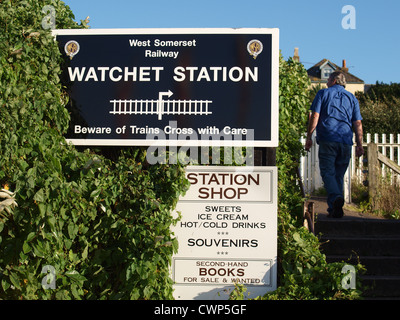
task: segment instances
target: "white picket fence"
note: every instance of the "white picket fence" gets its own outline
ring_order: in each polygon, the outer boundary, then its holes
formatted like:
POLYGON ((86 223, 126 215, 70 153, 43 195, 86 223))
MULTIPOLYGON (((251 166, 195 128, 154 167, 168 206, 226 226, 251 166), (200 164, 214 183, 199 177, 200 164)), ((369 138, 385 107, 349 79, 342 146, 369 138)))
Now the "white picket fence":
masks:
MULTIPOLYGON (((357 181, 361 183, 367 179, 367 145, 372 142, 376 143, 378 147, 378 151, 391 160, 400 165, 400 134, 384 134, 380 135, 376 134, 367 134, 364 144, 365 155, 358 158, 355 155, 355 142, 353 146, 352 157, 344 179, 344 195, 347 203, 351 203, 351 184, 352 178, 357 179, 357 181)), ((315 132, 313 136, 313 146, 307 154, 300 159, 300 174, 306 194, 313 194, 317 189, 323 188, 323 184, 319 169, 318 148, 319 148, 315 141, 315 132)), ((302 139, 303 146, 306 139, 302 139)), ((385 174, 385 170, 382 170, 383 174, 385 174)), ((386 168, 385 167, 382 163, 382 168, 386 168)))

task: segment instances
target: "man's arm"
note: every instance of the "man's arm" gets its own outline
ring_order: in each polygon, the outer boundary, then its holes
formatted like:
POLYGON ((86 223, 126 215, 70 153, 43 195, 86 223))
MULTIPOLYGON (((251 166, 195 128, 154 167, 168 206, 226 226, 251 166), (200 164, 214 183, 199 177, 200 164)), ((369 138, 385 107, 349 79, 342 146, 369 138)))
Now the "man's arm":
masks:
POLYGON ((364 151, 362 143, 363 143, 363 131, 362 124, 361 120, 357 120, 353 122, 353 127, 355 132, 356 138, 356 145, 357 143, 356 150, 356 156, 359 157, 364 154, 364 151))
POLYGON ((309 119, 307 134, 305 146, 305 150, 308 151, 309 151, 312 146, 312 142, 311 138, 314 131, 318 123, 319 119, 319 113, 313 111, 309 119))

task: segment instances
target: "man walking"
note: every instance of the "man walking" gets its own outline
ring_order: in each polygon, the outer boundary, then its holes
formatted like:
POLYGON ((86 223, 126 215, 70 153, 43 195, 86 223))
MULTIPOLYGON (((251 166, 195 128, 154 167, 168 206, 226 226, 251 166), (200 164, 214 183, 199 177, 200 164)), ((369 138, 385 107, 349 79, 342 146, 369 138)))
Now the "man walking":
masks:
POLYGON ((361 156, 364 152, 362 144, 363 137, 362 120, 358 101, 353 94, 345 90, 346 82, 344 72, 338 71, 332 73, 329 78, 327 84, 327 89, 320 90, 316 95, 310 108, 311 112, 306 139, 305 148, 308 152, 313 144, 311 138, 315 128, 317 132, 317 142, 319 145, 319 157, 320 171, 324 186, 328 194, 328 217, 341 218, 343 214, 344 197, 343 196, 343 182, 344 176, 350 161, 353 142, 353 128, 356 135, 356 157, 361 156))

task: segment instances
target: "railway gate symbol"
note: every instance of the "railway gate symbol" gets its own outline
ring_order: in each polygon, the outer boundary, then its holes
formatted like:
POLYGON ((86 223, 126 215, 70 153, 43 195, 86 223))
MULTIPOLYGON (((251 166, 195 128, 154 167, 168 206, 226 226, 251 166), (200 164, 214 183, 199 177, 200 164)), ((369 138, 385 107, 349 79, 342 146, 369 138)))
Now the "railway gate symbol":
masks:
POLYGON ((209 109, 209 105, 213 102, 209 100, 164 100, 164 96, 171 97, 173 94, 170 89, 168 92, 159 92, 158 100, 141 100, 119 99, 110 100, 114 108, 108 113, 116 115, 154 115, 154 114, 158 115, 158 120, 162 120, 162 115, 209 115, 213 113, 209 109))

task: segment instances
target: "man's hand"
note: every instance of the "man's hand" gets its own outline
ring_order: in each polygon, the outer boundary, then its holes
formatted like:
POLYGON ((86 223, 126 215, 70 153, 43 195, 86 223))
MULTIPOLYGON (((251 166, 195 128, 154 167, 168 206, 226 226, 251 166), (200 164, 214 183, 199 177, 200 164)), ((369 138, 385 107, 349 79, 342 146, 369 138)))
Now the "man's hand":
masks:
POLYGON ((309 152, 313 144, 312 139, 307 139, 305 145, 305 149, 308 153, 309 152))
POLYGON ((364 149, 362 145, 358 146, 356 146, 356 156, 359 157, 363 155, 364 153, 364 149))

